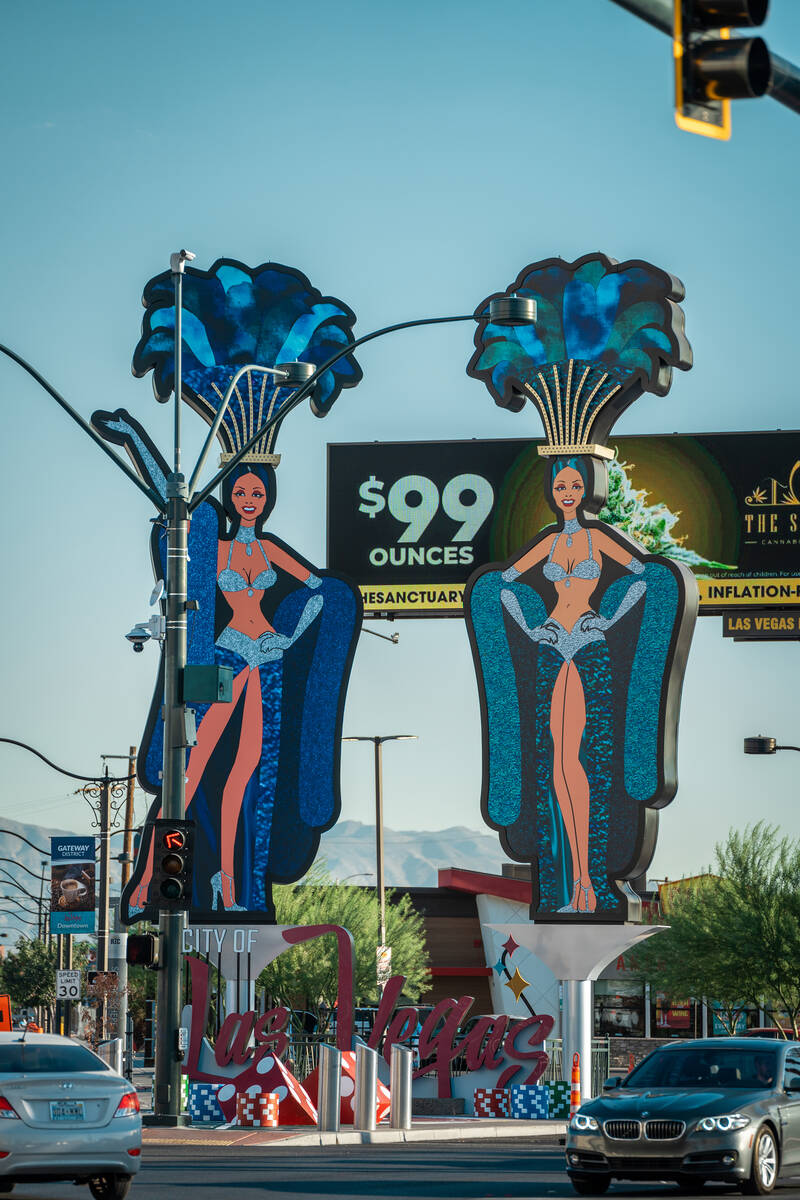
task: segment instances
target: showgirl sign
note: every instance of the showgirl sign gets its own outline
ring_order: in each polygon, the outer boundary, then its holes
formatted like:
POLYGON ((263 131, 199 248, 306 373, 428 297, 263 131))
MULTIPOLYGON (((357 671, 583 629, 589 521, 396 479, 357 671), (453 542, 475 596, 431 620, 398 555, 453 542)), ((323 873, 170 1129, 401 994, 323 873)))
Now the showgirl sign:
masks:
MULTIPOLYGON (((186 815, 195 822, 191 919, 275 921, 272 885, 302 878, 315 858, 321 833, 335 823, 340 812, 339 758, 344 699, 362 616, 359 592, 346 580, 313 564, 267 527, 276 496, 276 425, 247 453, 223 482, 221 502, 210 497, 193 510, 188 537, 188 665, 221 665, 233 669, 233 701, 193 704, 198 738, 186 757, 186 815)), ((354 314, 341 300, 321 294, 300 271, 272 263, 255 268, 222 258, 208 271, 186 268, 183 292, 183 399, 211 426, 237 369, 245 365, 302 361, 319 364, 353 341, 354 314)), ((153 872, 152 821, 159 815, 164 731, 163 717, 164 669, 163 656, 137 764, 138 781, 154 797, 134 873, 121 898, 122 919, 128 923, 158 914, 148 895, 153 872)), ((132 362, 136 376, 152 371, 156 397, 168 398, 174 380, 174 289, 167 271, 145 285, 143 331, 132 362)), ((292 388, 267 385, 267 375, 248 370, 239 381, 217 431, 224 465, 291 399, 292 388)), ((124 410, 94 413, 93 426, 108 440, 124 446, 142 478, 164 497, 168 467, 142 427, 124 410)), ((319 377, 311 405, 317 416, 326 415, 342 390, 358 384, 362 372, 350 353, 319 377)), ((150 553, 157 581, 166 575, 166 540, 161 523, 153 525, 150 553)))

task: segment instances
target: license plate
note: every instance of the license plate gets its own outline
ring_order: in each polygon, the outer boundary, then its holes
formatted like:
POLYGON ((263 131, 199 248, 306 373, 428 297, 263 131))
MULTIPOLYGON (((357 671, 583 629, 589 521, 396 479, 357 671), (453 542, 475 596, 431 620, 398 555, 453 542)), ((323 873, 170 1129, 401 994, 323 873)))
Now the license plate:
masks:
POLYGON ((84 1121, 84 1104, 80 1101, 60 1101, 50 1103, 50 1113, 51 1121, 84 1121))

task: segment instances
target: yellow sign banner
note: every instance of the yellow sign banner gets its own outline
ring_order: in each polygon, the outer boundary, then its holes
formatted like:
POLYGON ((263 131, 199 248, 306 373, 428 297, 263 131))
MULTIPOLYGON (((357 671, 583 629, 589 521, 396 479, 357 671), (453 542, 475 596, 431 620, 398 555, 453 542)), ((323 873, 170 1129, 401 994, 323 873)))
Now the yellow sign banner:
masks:
MULTIPOLYGON (((698 579, 700 611, 707 614, 736 606, 745 608, 752 607, 800 605, 800 577, 776 577, 774 578, 698 579)), ((464 584, 451 583, 414 584, 387 584, 379 587, 361 584, 360 588, 365 614, 376 615, 383 612, 418 614, 426 612, 444 614, 463 615, 464 584)))
POLYGON ((750 578, 733 578, 697 579, 701 611, 713 611, 734 606, 761 607, 768 605, 785 606, 800 604, 800 577, 750 578))
POLYGON ((404 584, 375 586, 360 585, 365 614, 375 614, 386 611, 390 611, 395 614, 428 612, 441 614, 448 612, 459 615, 463 615, 464 584, 449 583, 445 584, 428 583, 413 585, 404 584))

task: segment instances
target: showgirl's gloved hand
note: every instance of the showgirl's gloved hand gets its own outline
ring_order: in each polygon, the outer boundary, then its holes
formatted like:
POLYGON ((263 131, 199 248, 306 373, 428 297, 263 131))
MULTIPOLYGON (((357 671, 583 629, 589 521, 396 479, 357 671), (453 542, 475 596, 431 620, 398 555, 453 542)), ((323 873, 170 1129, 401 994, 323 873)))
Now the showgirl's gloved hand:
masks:
POLYGON ((598 614, 591 614, 581 619, 580 628, 582 632, 598 630, 603 632, 609 628, 612 623, 610 619, 598 614))
POLYGON ((519 627, 532 641, 553 644, 557 641, 557 632, 554 627, 546 623, 536 627, 530 627, 526 620, 516 595, 508 589, 503 589, 500 594, 501 603, 514 621, 519 627))
POLYGON ((320 587, 322 583, 322 579, 320 577, 310 574, 305 581, 305 585, 312 590, 320 587))
POLYGON ((512 565, 504 570, 501 574, 501 579, 507 583, 514 582, 519 577, 520 573, 515 566, 512 565))

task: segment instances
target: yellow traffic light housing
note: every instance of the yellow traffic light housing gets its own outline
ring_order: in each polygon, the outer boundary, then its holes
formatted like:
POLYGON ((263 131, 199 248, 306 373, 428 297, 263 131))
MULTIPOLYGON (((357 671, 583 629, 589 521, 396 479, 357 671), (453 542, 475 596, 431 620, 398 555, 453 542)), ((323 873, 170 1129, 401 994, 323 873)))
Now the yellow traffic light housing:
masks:
POLYGON ((729 140, 731 133, 730 100, 735 99, 763 96, 769 86, 771 74, 769 50, 761 38, 731 38, 731 26, 757 26, 766 19, 769 0, 673 0, 673 51, 675 75, 675 120, 680 129, 721 140, 729 140))

